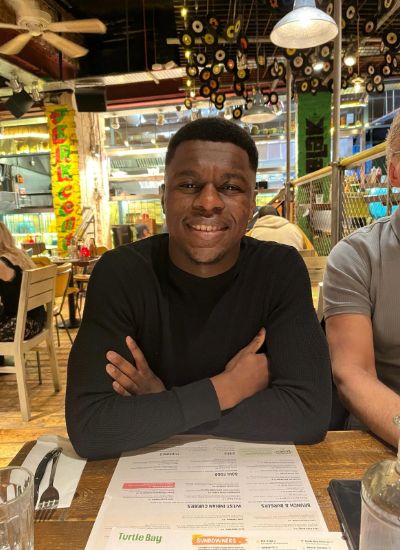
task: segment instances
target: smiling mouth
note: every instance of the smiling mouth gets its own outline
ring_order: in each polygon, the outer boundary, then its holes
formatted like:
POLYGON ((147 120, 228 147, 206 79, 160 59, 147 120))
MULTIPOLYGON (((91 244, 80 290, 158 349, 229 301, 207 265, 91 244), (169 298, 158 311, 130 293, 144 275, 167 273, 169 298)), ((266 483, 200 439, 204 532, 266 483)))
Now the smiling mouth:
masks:
POLYGON ((223 231, 225 231, 229 228, 226 226, 219 226, 204 224, 188 224, 188 227, 192 230, 204 233, 215 233, 223 231))

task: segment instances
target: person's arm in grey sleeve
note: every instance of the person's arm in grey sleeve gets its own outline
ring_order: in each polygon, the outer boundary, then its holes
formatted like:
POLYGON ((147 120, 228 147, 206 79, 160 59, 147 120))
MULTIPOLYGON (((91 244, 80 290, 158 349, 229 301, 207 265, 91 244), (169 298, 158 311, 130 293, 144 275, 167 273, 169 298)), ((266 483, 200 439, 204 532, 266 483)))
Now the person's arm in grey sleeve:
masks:
POLYGON ((348 241, 341 241, 330 254, 323 285, 324 301, 324 311, 326 319, 326 330, 331 357, 334 380, 341 398, 347 409, 377 435, 393 445, 397 445, 398 433, 391 419, 400 411, 400 396, 379 381, 376 370, 373 337, 373 329, 371 320, 372 306, 370 294, 371 268, 368 257, 364 257, 348 241))

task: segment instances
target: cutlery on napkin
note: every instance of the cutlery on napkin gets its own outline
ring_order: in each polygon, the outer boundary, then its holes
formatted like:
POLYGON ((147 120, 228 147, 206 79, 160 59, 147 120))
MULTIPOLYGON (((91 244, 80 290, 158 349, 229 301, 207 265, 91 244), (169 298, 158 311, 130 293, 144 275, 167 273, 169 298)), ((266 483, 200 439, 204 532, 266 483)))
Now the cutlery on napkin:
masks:
POLYGON ((22 465, 32 472, 36 472, 39 478, 44 467, 44 471, 39 485, 35 495, 35 502, 36 508, 42 494, 49 484, 52 457, 49 453, 59 447, 63 450, 60 455, 54 480, 54 486, 59 490, 59 503, 58 508, 66 508, 71 505, 74 495, 86 462, 86 460, 81 458, 77 455, 68 439, 55 435, 40 436, 27 456, 22 465), (48 459, 46 464, 42 463, 41 468, 37 471, 42 460, 45 456, 48 459))

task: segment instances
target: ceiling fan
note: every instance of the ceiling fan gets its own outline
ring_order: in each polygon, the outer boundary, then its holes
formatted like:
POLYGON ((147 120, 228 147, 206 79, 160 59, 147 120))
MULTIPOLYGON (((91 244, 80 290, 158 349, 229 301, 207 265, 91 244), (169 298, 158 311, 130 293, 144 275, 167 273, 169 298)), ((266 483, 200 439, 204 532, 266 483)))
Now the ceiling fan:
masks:
POLYGON ((87 49, 54 33, 56 32, 69 33, 106 33, 106 27, 99 19, 86 19, 56 22, 52 22, 51 16, 46 12, 40 10, 33 0, 7 0, 10 6, 16 12, 16 24, 0 23, 0 28, 6 28, 25 31, 4 44, 0 45, 0 54, 11 55, 16 55, 23 49, 32 38, 39 36, 54 47, 58 49, 66 55, 72 58, 82 57, 88 53, 87 49))

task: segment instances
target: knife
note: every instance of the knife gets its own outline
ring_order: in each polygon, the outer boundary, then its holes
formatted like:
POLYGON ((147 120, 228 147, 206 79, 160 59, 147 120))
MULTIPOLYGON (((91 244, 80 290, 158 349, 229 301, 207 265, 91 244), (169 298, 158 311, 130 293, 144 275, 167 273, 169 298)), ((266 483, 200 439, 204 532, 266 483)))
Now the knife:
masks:
POLYGON ((48 463, 52 461, 58 455, 62 452, 62 447, 58 447, 53 449, 47 453, 42 459, 36 469, 34 477, 34 507, 36 504, 38 499, 39 491, 40 484, 42 480, 46 470, 48 463))

